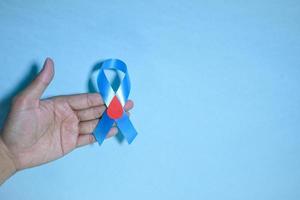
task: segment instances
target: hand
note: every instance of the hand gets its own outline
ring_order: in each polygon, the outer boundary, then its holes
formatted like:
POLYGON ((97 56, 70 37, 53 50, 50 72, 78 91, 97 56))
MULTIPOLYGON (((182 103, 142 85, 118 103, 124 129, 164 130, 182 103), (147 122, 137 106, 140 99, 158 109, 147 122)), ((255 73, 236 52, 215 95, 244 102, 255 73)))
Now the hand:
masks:
MULTIPOLYGON (((13 161, 17 170, 36 166, 54 160, 63 156, 78 147, 96 142, 92 132, 106 108, 99 94, 84 94, 65 96, 60 96, 42 100, 40 98, 44 91, 50 83, 54 75, 54 70, 53 61, 48 58, 45 62, 43 69, 32 83, 14 99, 12 107, 5 124, 1 140, 5 145, 9 154, 13 161)), ((128 101, 125 106, 126 111, 130 110, 133 106, 133 101, 128 101)), ((118 130, 115 126, 109 132, 108 137, 115 135, 118 130)))

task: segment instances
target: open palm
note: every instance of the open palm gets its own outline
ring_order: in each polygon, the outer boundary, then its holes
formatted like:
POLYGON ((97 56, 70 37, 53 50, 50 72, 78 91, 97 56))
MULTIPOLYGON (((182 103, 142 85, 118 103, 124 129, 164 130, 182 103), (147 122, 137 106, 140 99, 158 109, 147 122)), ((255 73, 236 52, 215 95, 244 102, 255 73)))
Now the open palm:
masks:
MULTIPOLYGON (((33 82, 15 98, 10 112, 4 127, 2 136, 3 142, 7 148, 10 155, 15 164, 17 170, 35 166, 48 162, 63 156, 71 151, 75 148, 95 142, 92 132, 106 108, 100 95, 96 93, 92 94, 84 94, 54 97, 40 101, 40 97, 51 81, 54 75, 53 61, 50 59, 46 59, 43 69, 33 82)), ((125 110, 130 110, 133 106, 133 101, 128 101, 125 106, 125 110)), ((108 137, 115 135, 118 130, 115 126, 109 132, 108 137)))

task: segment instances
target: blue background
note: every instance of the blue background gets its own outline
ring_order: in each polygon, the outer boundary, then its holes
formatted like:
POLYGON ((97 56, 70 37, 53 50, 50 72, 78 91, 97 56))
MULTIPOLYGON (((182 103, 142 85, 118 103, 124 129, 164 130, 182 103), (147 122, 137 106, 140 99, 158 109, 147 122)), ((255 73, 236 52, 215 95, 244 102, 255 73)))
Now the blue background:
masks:
POLYGON ((300 29, 300 4, 299 0, 269 1, 151 1, 59 1, 55 2, 0 0, 0 79, 1 117, 2 121, 7 110, 9 99, 33 77, 41 67, 45 56, 54 58, 56 74, 54 79, 44 96, 89 92, 88 84, 93 66, 101 60, 112 57, 124 60, 128 65, 132 83, 131 98, 136 102, 131 118, 140 133, 133 144, 119 143, 116 138, 105 141, 103 146, 94 145, 78 149, 63 158, 45 165, 19 172, 5 183, 0 189, 0 199, 24 200, 55 199, 204 199, 273 199, 300 199, 300 29))

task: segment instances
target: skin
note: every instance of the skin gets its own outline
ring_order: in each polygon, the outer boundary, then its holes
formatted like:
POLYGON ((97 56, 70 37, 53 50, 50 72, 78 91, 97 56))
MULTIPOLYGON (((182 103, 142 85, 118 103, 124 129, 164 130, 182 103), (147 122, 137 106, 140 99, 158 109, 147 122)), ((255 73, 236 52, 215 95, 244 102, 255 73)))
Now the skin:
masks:
MULTIPOLYGON (((98 93, 92 93, 64 96, 58 96, 42 100, 40 99, 44 91, 50 83, 54 75, 54 62, 49 58, 47 58, 41 71, 35 79, 27 88, 14 98, 11 110, 5 123, 0 139, 0 143, 3 143, 10 157, 14 162, 16 170, 20 170, 31 167, 37 166, 59 158, 65 155, 78 147, 94 143, 95 139, 92 134, 92 132, 106 108, 102 99, 98 93)), ((125 106, 125 110, 127 111, 133 108, 133 103, 130 99, 125 106)), ((109 132, 108 137, 115 135, 119 130, 114 126, 109 132)))

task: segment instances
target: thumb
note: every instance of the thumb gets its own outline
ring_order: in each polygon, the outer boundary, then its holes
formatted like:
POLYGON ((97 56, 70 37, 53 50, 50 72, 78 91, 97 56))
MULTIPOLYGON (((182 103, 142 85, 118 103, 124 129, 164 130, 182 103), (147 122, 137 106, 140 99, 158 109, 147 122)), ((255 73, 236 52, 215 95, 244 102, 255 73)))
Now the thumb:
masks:
POLYGON ((21 96, 23 100, 26 100, 26 103, 36 103, 40 98, 45 90, 52 80, 54 75, 54 64, 52 59, 48 58, 46 58, 42 69, 38 75, 31 83, 21 94, 20 96, 21 96))

